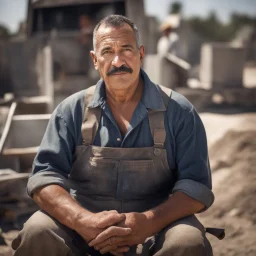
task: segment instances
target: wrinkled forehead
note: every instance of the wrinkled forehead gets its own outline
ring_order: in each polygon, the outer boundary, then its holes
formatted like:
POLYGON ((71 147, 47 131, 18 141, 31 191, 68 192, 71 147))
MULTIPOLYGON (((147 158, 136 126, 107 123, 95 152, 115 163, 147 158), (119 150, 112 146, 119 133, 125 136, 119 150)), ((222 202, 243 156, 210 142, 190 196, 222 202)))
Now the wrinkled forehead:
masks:
POLYGON ((117 42, 121 41, 132 44, 136 44, 136 39, 135 34, 133 30, 128 24, 125 23, 120 26, 116 27, 110 26, 104 24, 100 26, 96 34, 96 48, 98 48, 102 46, 104 44, 113 42, 117 42))

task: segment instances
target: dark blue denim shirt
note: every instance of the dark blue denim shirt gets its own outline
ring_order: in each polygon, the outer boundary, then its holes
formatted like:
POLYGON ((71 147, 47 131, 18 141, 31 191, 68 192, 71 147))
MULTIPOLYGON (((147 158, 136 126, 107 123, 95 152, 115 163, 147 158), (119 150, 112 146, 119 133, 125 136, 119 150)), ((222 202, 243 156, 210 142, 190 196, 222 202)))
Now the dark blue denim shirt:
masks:
MULTIPOLYGON (((201 119, 192 104, 184 97, 177 92, 173 91, 169 101, 165 116, 166 139, 165 144, 170 170, 175 171, 177 180, 172 192, 181 191, 204 204, 207 208, 214 202, 214 197, 211 191, 211 173, 209 165, 208 156, 206 134, 201 119)), ((52 184, 57 184, 67 189, 67 179, 72 167, 73 154, 77 146, 82 144, 81 128, 83 115, 85 90, 83 90, 70 96, 57 106, 52 115, 33 164, 33 169, 28 184, 28 192, 30 196, 39 187, 52 184)), ((93 144, 98 146, 107 147, 119 147, 128 148, 149 147, 153 146, 153 140, 149 126, 148 113, 148 109, 166 109, 158 88, 155 84, 151 82, 145 72, 141 69, 141 75, 144 81, 144 89, 142 97, 134 112, 126 135, 122 137, 121 133, 108 105, 106 101, 105 88, 104 82, 101 79, 97 84, 93 99, 88 106, 92 108, 99 106, 103 109, 98 130, 93 144)))

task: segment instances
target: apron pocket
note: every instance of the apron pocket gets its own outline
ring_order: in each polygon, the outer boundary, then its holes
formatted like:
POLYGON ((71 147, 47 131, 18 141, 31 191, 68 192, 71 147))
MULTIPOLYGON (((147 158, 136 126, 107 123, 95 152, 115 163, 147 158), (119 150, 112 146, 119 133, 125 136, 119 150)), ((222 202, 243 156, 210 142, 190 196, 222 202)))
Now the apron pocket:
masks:
POLYGON ((169 181, 167 178, 166 171, 162 169, 158 169, 154 164, 153 160, 136 160, 134 161, 121 161, 119 170, 118 171, 118 196, 123 199, 128 200, 138 200, 145 199, 149 197, 158 197, 163 195, 164 191, 166 191, 169 181))

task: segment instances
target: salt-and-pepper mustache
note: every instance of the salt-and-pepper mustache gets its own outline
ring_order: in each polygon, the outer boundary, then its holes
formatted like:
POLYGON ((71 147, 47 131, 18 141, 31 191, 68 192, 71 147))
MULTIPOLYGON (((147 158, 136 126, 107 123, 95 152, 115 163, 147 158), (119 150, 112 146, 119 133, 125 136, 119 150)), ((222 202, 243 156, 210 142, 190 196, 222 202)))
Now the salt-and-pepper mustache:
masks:
POLYGON ((132 73, 133 71, 132 69, 124 65, 120 66, 122 67, 118 67, 112 66, 111 69, 107 72, 107 76, 109 76, 113 74, 121 72, 125 72, 132 73))

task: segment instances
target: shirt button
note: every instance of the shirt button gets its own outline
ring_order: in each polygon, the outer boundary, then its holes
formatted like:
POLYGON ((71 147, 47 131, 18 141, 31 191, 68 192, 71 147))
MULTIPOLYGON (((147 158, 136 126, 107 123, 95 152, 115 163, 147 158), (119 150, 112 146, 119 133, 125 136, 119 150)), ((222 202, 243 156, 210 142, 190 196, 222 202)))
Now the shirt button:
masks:
POLYGON ((118 139, 116 140, 120 142, 122 140, 120 138, 116 138, 118 139))

